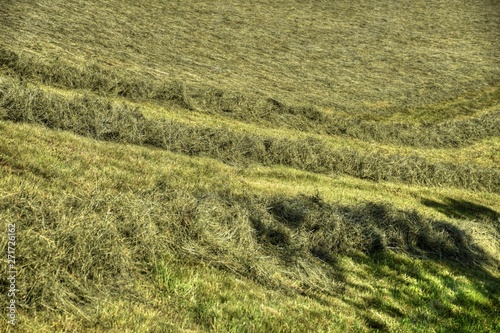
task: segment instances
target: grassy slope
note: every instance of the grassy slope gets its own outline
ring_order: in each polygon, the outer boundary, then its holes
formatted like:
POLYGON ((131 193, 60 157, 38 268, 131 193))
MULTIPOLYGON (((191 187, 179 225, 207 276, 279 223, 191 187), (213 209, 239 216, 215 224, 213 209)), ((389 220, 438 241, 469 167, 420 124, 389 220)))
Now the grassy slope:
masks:
MULTIPOLYGON (((264 168, 256 166, 241 170, 202 158, 190 158, 154 149, 93 141, 62 132, 54 132, 34 126, 2 123, 2 220, 18 224, 18 253, 26 274, 19 275, 19 288, 22 292, 21 328, 46 330, 96 327, 101 330, 128 328, 135 332, 150 326, 178 328, 234 330, 249 329, 283 331, 293 330, 302 331, 317 327, 321 330, 362 330, 368 327, 425 331, 455 329, 461 331, 493 329, 499 322, 494 313, 498 305, 498 278, 478 267, 466 267, 451 263, 413 258, 400 254, 352 251, 330 262, 324 263, 303 252, 255 235, 248 218, 260 207, 259 200, 281 196, 296 198, 299 193, 312 194, 318 191, 338 208, 356 203, 349 214, 354 215, 365 204, 393 205, 402 210, 419 206, 435 223, 449 223, 468 230, 490 255, 473 257, 481 267, 488 263, 485 258, 498 256, 498 246, 486 246, 497 241, 494 227, 483 222, 453 220, 421 205, 418 200, 422 196, 451 210, 444 198, 468 199, 485 206, 499 201, 497 194, 484 199, 476 193, 370 183, 346 177, 332 178, 281 168, 264 168), (253 204, 254 212, 245 207, 246 203, 253 204), (37 270, 37 279, 29 278, 37 270)), ((304 236, 291 233, 290 237, 301 243, 304 236)), ((358 215, 368 217, 371 211, 366 207, 358 215)))
POLYGON ((25 331, 92 330, 102 331, 147 330, 290 331, 493 331, 499 328, 499 281, 500 141, 499 28, 498 3, 448 1, 428 3, 388 1, 382 4, 318 1, 313 5, 296 1, 233 3, 226 2, 113 2, 113 6, 86 2, 8 2, 0 8, 0 195, 0 218, 18 225, 20 329, 25 331))

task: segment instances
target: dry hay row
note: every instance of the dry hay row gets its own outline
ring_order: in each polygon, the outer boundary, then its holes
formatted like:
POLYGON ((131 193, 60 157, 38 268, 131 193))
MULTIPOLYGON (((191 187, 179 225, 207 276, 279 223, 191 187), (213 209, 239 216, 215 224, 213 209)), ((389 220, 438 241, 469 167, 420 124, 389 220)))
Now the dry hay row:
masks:
MULTIPOLYGON (((287 272, 313 289, 317 288, 336 292, 330 280, 304 273, 300 265, 295 265, 296 260, 315 262, 317 258, 334 266, 338 255, 362 252, 371 255, 387 250, 424 256, 441 261, 453 260, 465 265, 495 264, 499 261, 492 258, 476 245, 470 235, 447 222, 424 217, 413 211, 398 210, 391 206, 369 203, 352 206, 339 206, 326 203, 320 196, 264 197, 253 195, 240 195, 223 190, 188 197, 172 188, 164 189, 154 186, 146 192, 140 191, 130 195, 117 195, 109 191, 93 193, 79 192, 83 200, 77 200, 71 196, 58 196, 56 202, 45 200, 31 188, 0 200, 0 210, 7 212, 4 217, 8 221, 15 219, 24 226, 22 246, 33 244, 19 267, 29 276, 36 273, 39 279, 19 279, 20 289, 29 290, 29 296, 19 301, 25 309, 62 306, 67 294, 77 296, 79 301, 91 301, 97 286, 104 290, 133 292, 128 285, 121 283, 125 278, 144 278, 141 272, 149 271, 163 254, 172 251, 181 258, 201 258, 269 286, 277 287, 277 282, 269 265, 282 265, 287 272), (52 280, 57 282, 58 292, 54 294, 52 280), (64 219, 59 218, 61 211, 67 212, 64 219), (40 264, 49 260, 53 265, 40 264), (136 214, 146 209, 148 214, 136 214), (62 256, 59 249, 65 249, 62 256), (207 211, 216 212, 212 216, 207 211)), ((3 292, 0 299, 7 296, 3 292)))
POLYGON ((193 125, 171 120, 148 120, 142 114, 139 108, 110 103, 106 98, 93 96, 65 96, 13 81, 0 81, 0 116, 6 120, 42 124, 50 128, 67 130, 77 134, 98 139, 143 145, 150 145, 193 156, 207 156, 228 163, 242 166, 251 163, 260 163, 266 165, 283 165, 312 172, 328 174, 337 173, 375 181, 390 181, 433 186, 451 186, 470 189, 500 192, 500 170, 473 165, 430 162, 421 156, 384 155, 379 153, 336 147, 316 138, 294 139, 241 133, 226 128, 197 125, 193 125))
MULTIPOLYGON (((320 111, 314 106, 287 105, 275 99, 244 95, 224 91, 210 87, 188 86, 182 82, 171 82, 161 81, 150 76, 138 74, 133 76, 114 70, 106 69, 95 64, 79 68, 55 59, 42 60, 28 55, 21 55, 0 47, 0 68, 4 68, 5 73, 10 73, 23 79, 31 79, 40 81, 45 84, 72 89, 87 89, 105 95, 120 96, 136 100, 153 100, 162 102, 173 103, 183 108, 199 112, 216 113, 232 119, 273 127, 291 128, 305 132, 352 137, 366 141, 374 141, 386 144, 411 146, 415 147, 454 148, 467 146, 486 138, 500 136, 500 111, 496 108, 489 112, 477 116, 473 115, 483 108, 500 105, 500 89, 494 89, 488 93, 484 93, 474 101, 461 104, 450 104, 449 108, 457 109, 461 108, 463 113, 470 114, 466 119, 452 119, 442 122, 414 125, 363 120, 371 115, 337 116, 320 111)), ((450 113, 457 112, 444 109, 431 111, 433 112, 450 113)))

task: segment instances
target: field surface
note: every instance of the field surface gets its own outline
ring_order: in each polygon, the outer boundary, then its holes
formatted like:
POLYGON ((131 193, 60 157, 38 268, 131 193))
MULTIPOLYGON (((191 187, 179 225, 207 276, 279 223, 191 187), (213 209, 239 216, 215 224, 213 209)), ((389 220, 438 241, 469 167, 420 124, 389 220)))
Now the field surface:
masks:
POLYGON ((500 1, 494 0, 378 1, 231 0, 163 1, 4 0, 0 2, 0 223, 2 332, 500 332, 500 69, 500 1), (15 296, 11 296, 10 261, 15 254, 15 296), (15 301, 15 326, 9 324, 7 305, 15 301))

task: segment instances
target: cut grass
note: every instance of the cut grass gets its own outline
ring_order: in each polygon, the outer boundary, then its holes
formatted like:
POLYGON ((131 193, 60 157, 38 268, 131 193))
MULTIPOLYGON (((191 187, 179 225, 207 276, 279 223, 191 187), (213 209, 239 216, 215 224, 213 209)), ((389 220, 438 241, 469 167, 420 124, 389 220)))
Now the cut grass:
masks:
POLYGON ((500 191, 500 171, 495 167, 488 168, 476 165, 428 162, 425 157, 413 154, 404 156, 365 151, 339 146, 334 146, 320 138, 308 137, 297 139, 290 137, 256 135, 221 126, 212 127, 202 124, 191 125, 187 122, 156 120, 147 120, 138 107, 114 104, 103 98, 91 95, 75 96, 66 96, 17 83, 11 80, 5 80, 1 83, 0 104, 5 110, 4 119, 44 124, 50 128, 70 130, 78 134, 104 140, 150 145, 194 156, 209 156, 228 163, 242 165, 255 162, 271 165, 279 164, 319 173, 341 173, 365 179, 377 181, 392 181, 415 184, 452 186, 496 192, 500 191))
POLYGON ((246 3, 236 1, 186 2, 159 3, 155 0, 114 2, 112 6, 95 1, 45 1, 34 4, 27 0, 4 4, 0 12, 5 44, 19 51, 26 49, 53 55, 81 64, 91 59, 111 67, 129 68, 146 75, 219 87, 224 90, 269 96, 289 104, 319 105, 353 113, 381 113, 399 111, 402 106, 412 107, 450 99, 468 92, 478 90, 499 78, 499 4, 494 1, 437 0, 431 5, 421 1, 386 1, 380 4, 365 0, 354 3, 346 1, 307 3, 287 0, 273 1, 254 0, 246 3))
MULTIPOLYGON (((203 158, 190 158, 158 150, 95 141, 30 125, 1 122, 1 202, 2 220, 18 226, 19 252, 23 254, 18 269, 26 273, 19 276, 21 330, 29 331, 35 327, 48 332, 47 320, 63 320, 51 330, 66 330, 72 327, 116 331, 125 328, 142 331, 150 324, 161 329, 178 329, 238 331, 308 331, 312 329, 366 331, 374 328, 395 330, 435 330, 456 328, 458 316, 462 316, 463 327, 493 329, 499 323, 494 314, 498 304, 498 265, 493 258, 499 253, 485 253, 453 224, 458 221, 431 221, 430 226, 439 222, 446 227, 423 238, 429 245, 412 243, 411 228, 425 228, 426 216, 395 209, 390 206, 351 201, 350 205, 339 205, 316 196, 303 196, 283 191, 289 180, 278 180, 281 196, 265 193, 245 181, 256 182, 263 177, 249 174, 242 178, 238 169, 203 158), (444 296, 436 306, 426 303, 434 297, 429 288, 437 288, 445 282, 432 282, 435 275, 444 281, 450 276, 465 273, 468 278, 447 283, 445 291, 453 296, 444 296), (405 265, 412 267, 406 274, 414 277, 404 288, 393 291, 388 287, 405 265), (412 220, 405 213, 422 220, 406 231, 398 228, 412 220), (404 253, 423 255, 427 260, 408 258, 404 253), (449 260, 477 267, 472 271, 449 260), (29 320, 28 314, 34 311, 43 316, 29 320), (342 223, 349 223, 349 229, 342 229, 342 223), (230 287, 238 284, 237 294, 230 287), (38 279, 27 278, 36 272, 38 279), (437 320, 446 314, 448 321, 437 320), (402 253, 394 256, 388 249, 402 253), (327 232, 336 225, 337 232, 327 232), (298 308, 302 316, 294 316, 298 308), (393 269, 386 272, 384 264, 393 269)), ((315 188, 327 198, 337 191, 322 179, 311 176, 309 192, 315 188)), ((366 185, 363 196, 378 198, 366 181, 345 179, 348 183, 366 185)), ((385 190, 398 206, 407 203, 385 190)), ((491 232, 486 223, 479 227, 491 232)))
POLYGON ((82 69, 55 59, 42 61, 30 56, 20 56, 8 49, 0 49, 0 62, 10 71, 24 80, 29 79, 68 89, 85 89, 110 96, 120 96, 130 99, 167 103, 168 107, 177 106, 192 111, 207 113, 268 127, 290 129, 332 136, 341 136, 387 144, 393 144, 417 147, 460 147, 469 145, 486 138, 500 135, 500 95, 497 81, 487 88, 460 97, 455 101, 447 101, 440 104, 422 106, 414 110, 410 109, 395 115, 377 113, 347 117, 322 112, 315 106, 287 105, 273 98, 260 98, 224 91, 207 86, 187 86, 182 82, 157 81, 149 77, 131 77, 131 73, 105 69, 95 64, 87 65, 82 69), (385 117, 391 117, 391 122, 381 122, 385 117), (454 119, 458 114, 468 117, 454 119), (402 115, 406 118, 403 122, 402 115))
MULTIPOLYGON (((3 1, 0 11, 0 221, 17 224, 17 332, 146 332, 150 331, 213 332, 494 332, 500 330, 499 312, 500 244, 500 171, 498 167, 500 127, 500 20, 498 3, 491 1, 438 0, 431 3, 422 1, 315 1, 314 5, 296 0, 208 1, 46 1, 3 1)), ((8 302, 6 279, 1 281, 0 302, 8 302)), ((6 253, 7 239, 0 236, 0 250, 6 253)))

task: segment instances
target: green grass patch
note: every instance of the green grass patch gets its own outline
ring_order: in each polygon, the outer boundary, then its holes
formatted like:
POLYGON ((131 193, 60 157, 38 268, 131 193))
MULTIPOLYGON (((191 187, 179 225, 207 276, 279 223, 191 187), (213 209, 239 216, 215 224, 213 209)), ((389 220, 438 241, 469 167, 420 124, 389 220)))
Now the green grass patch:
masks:
MULTIPOLYGON (((65 132, 55 132, 36 126, 1 122, 1 204, 2 220, 18 226, 19 269, 25 272, 19 279, 20 330, 66 330, 72 327, 116 331, 125 327, 140 331, 151 325, 160 329, 224 330, 235 331, 269 330, 277 332, 318 329, 335 331, 383 329, 396 330, 425 328, 438 331, 457 328, 457 317, 469 313, 459 327, 494 328, 498 323, 493 314, 498 306, 497 258, 451 220, 434 220, 422 204, 422 213, 402 210, 385 204, 352 201, 346 206, 313 195, 269 195, 253 186, 262 176, 243 176, 238 169, 203 158, 191 158, 159 150, 84 139, 65 132), (442 295, 441 304, 428 304, 439 295, 435 278, 448 272, 464 277, 446 287, 456 296, 442 295), (409 284, 394 296, 385 289, 378 289, 376 280, 391 285, 395 276, 405 279, 404 274, 410 275, 409 284), (450 321, 437 320, 446 313, 450 315, 450 321), (236 293, 231 286, 241 284, 236 293), (40 313, 31 320, 29 313, 40 313), (474 265, 473 271, 463 265, 474 265)), ((333 189, 317 176, 304 179, 326 197, 333 189)), ((353 179, 350 186, 366 184, 365 197, 373 196, 369 183, 353 179)), ((280 172, 270 168, 269 175, 280 172)), ((387 190, 386 195, 398 197, 387 190)))
MULTIPOLYGON (((205 1, 3 1, 0 14, 0 221, 16 225, 16 332, 499 332, 500 286, 500 85, 500 6, 494 1, 437 0, 431 3, 419 1, 317 1, 313 4, 297 0, 205 1)), ((0 303, 7 304, 9 280, 0 280, 0 303)), ((0 237, 0 251, 7 253, 7 237, 0 237)), ((2 331, 13 330, 2 316, 2 331)))

